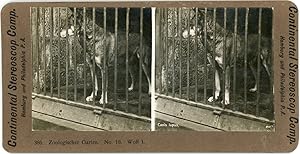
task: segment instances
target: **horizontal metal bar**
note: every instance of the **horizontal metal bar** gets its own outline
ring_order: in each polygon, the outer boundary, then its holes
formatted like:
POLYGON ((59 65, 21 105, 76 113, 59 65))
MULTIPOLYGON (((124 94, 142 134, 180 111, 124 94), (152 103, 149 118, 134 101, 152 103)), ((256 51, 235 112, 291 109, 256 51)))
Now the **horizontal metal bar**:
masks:
POLYGON ((155 93, 155 97, 156 95, 159 99, 160 98, 171 100, 177 103, 181 103, 197 107, 207 109, 213 111, 217 110, 218 111, 222 111, 223 113, 225 112, 227 114, 234 115, 239 117, 243 117, 248 119, 252 119, 258 121, 259 121, 270 124, 275 124, 275 120, 270 120, 266 118, 262 117, 258 117, 251 114, 246 114, 242 112, 237 111, 233 111, 229 109, 225 109, 217 106, 213 106, 206 104, 202 103, 204 102, 197 103, 193 101, 189 101, 185 99, 176 98, 176 97, 169 96, 162 94, 155 93))
POLYGON ((115 111, 111 109, 99 107, 100 106, 95 106, 83 103, 80 103, 68 100, 67 102, 67 100, 54 97, 46 96, 39 94, 35 93, 32 93, 32 96, 38 97, 40 98, 49 100, 65 104, 72 106, 79 107, 84 109, 95 110, 93 111, 99 110, 106 113, 109 113, 126 117, 130 118, 147 122, 151 122, 151 119, 147 117, 141 116, 139 116, 135 114, 122 112, 123 111, 115 111))
MULTIPOLYGON (((64 127, 73 129, 77 131, 110 131, 105 129, 94 127, 96 126, 91 126, 87 124, 81 123, 83 122, 79 122, 69 119, 67 119, 55 116, 48 113, 45 113, 44 110, 40 111, 41 110, 32 109, 32 118, 35 119, 36 119, 49 122, 50 123, 55 125, 57 124, 64 127)), ((73 117, 71 118, 75 118, 77 117, 73 117)), ((65 106, 68 107, 70 106, 65 106)))

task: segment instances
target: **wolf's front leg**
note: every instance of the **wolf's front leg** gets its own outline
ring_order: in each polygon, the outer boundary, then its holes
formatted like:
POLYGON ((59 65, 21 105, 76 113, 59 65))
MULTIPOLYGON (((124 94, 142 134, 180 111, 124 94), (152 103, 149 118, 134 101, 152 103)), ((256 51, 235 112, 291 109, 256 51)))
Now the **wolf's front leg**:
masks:
POLYGON ((93 88, 94 86, 92 93, 91 92, 90 96, 86 97, 86 101, 89 102, 93 101, 94 99, 93 98, 97 96, 98 89, 98 85, 96 72, 94 72, 90 64, 91 76, 92 76, 92 80, 94 80, 94 84, 93 88))
POLYGON ((101 104, 109 102, 107 100, 107 93, 108 79, 106 73, 104 72, 105 71, 101 69, 101 74, 102 86, 102 90, 101 97, 99 101, 100 105, 101 104))
POLYGON ((231 67, 227 66, 225 72, 225 100, 224 105, 229 105, 230 103, 230 68, 231 67))
POLYGON ((133 66, 129 65, 129 69, 127 70, 129 70, 129 74, 131 79, 131 84, 129 88, 128 86, 128 91, 132 91, 134 88, 134 84, 135 80, 132 70, 133 72, 132 67, 133 66))
POLYGON ((254 64, 250 64, 250 68, 252 72, 253 76, 254 74, 255 83, 254 87, 249 89, 250 92, 256 92, 257 90, 257 84, 256 84, 258 79, 257 78, 256 74, 256 70, 253 65, 254 64))
POLYGON ((215 70, 215 89, 214 94, 215 92, 214 96, 211 96, 208 100, 208 102, 212 102, 216 100, 218 100, 220 93, 221 88, 220 85, 220 79, 218 70, 215 70))
POLYGON ((142 68, 147 79, 148 85, 148 94, 151 95, 151 83, 150 76, 149 72, 148 67, 146 64, 142 63, 142 68))

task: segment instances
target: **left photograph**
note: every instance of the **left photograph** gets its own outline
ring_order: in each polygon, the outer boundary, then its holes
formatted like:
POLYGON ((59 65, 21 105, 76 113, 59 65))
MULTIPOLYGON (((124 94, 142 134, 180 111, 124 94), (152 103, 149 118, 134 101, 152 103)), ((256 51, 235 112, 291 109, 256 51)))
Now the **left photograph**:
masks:
POLYGON ((151 109, 150 90, 152 85, 150 80, 151 72, 151 34, 152 29, 151 8, 95 8, 85 7, 81 8, 59 7, 31 7, 31 16, 32 78, 32 130, 35 131, 45 130, 50 131, 73 130, 84 131, 151 131, 151 109))

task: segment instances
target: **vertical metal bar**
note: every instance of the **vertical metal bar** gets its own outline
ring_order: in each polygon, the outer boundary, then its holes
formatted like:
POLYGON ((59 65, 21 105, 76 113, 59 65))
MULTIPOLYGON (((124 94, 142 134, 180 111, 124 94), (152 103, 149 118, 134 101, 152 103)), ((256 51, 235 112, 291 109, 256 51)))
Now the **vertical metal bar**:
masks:
POLYGON ((244 113, 247 113, 247 65, 248 61, 247 63, 248 47, 248 22, 249 8, 246 8, 245 21, 245 35, 244 33, 245 38, 243 39, 245 39, 244 48, 245 51, 244 56, 244 113))
MULTIPOLYGON (((212 60, 213 70, 213 74, 217 73, 216 72, 216 64, 215 60, 216 54, 216 8, 214 8, 213 11, 213 45, 212 60)), ((213 98, 215 99, 215 88, 216 90, 215 83, 215 75, 214 75, 213 76, 213 98)), ((213 105, 215 105, 215 101, 214 99, 212 106, 213 105)))
MULTIPOLYGON (((272 25, 271 36, 271 47, 270 51, 271 51, 270 57, 271 55, 270 62, 271 60, 270 75, 270 84, 271 88, 270 90, 272 91, 270 91, 273 96, 274 94, 274 70, 273 72, 274 68, 274 64, 273 66, 274 60, 274 51, 275 47, 274 44, 275 46, 273 39, 274 41, 274 28, 272 25)), ((274 26, 274 12, 272 9, 272 23, 274 26)), ((276 119, 275 118, 274 113, 273 114, 272 120, 276 119)), ((272 97, 271 100, 272 103, 274 101, 274 97, 272 97)), ((274 105, 272 109, 273 109, 274 112, 274 110, 274 105)))
MULTIPOLYGON (((96 25, 95 20, 95 7, 93 7, 92 10, 92 29, 93 43, 92 54, 93 52, 92 57, 93 57, 92 60, 93 58, 92 63, 92 69, 94 76, 92 77, 93 81, 93 104, 95 107, 95 97, 96 95, 95 90, 97 85, 94 84, 96 80, 95 62, 95 53, 96 49, 95 42, 95 23, 96 25)), ((104 87, 104 85, 101 86, 104 87)), ((103 79, 102 80, 103 82, 103 79)))
MULTIPOLYGON (((164 18, 163 14, 163 10, 161 7, 159 10, 159 15, 161 20, 159 22, 161 28, 159 29, 160 31, 159 30, 160 34, 161 34, 159 40, 160 38, 160 44, 159 48, 160 48, 159 52, 161 53, 163 53, 163 37, 164 39, 163 32, 163 22, 164 18)), ((163 88, 162 90, 163 87, 162 85, 163 81, 162 76, 163 71, 162 73, 163 69, 163 62, 162 57, 164 56, 159 57, 160 61, 159 59, 160 64, 159 67, 160 65, 159 72, 160 70, 159 82, 160 80, 159 89, 160 91, 158 92, 162 93, 163 92, 163 88)), ((160 54, 162 55, 164 54, 160 54)))
POLYGON ((118 109, 117 108, 117 73, 118 75, 117 71, 118 59, 117 57, 118 53, 118 8, 115 8, 115 26, 114 24, 115 31, 114 29, 115 33, 115 48, 114 63, 114 110, 118 109))
POLYGON ((187 93, 186 91, 187 96, 187 100, 189 100, 190 90, 190 11, 191 13, 190 9, 192 8, 189 8, 188 11, 187 27, 188 31, 187 50, 187 93))
POLYGON ((166 55, 166 42, 167 38, 166 29, 166 23, 168 19, 167 18, 166 14, 166 10, 164 7, 162 10, 163 21, 162 25, 163 23, 163 28, 162 33, 164 34, 162 40, 162 44, 163 54, 162 59, 163 63, 162 70, 162 80, 163 90, 164 92, 167 91, 167 85, 166 81, 167 75, 165 67, 166 69, 166 61, 165 63, 166 55), (164 77, 166 78, 163 78, 164 77))
MULTIPOLYGON (((198 52, 196 52, 195 59, 195 102, 198 102, 198 52)), ((194 50, 197 51, 198 51, 198 29, 197 31, 198 25, 198 8, 196 8, 195 13, 195 37, 194 50)))
POLYGON ((53 32, 54 34, 53 27, 53 21, 54 17, 53 19, 54 14, 52 6, 50 9, 50 43, 49 47, 50 55, 50 89, 51 97, 53 97, 53 53, 52 49, 53 41, 53 32))
MULTIPOLYGON (((61 74, 60 76, 61 71, 60 60, 61 54, 60 56, 61 52, 61 38, 59 33, 58 35, 58 54, 57 58, 58 56, 58 62, 57 60, 58 65, 57 76, 57 85, 58 93, 58 97, 59 99, 61 94, 60 89, 60 80, 61 74)), ((61 8, 58 8, 58 28, 60 31, 61 25, 61 8)))
POLYGON ((40 9, 41 8, 37 7, 37 14, 36 18, 37 16, 36 31, 36 45, 37 61, 37 74, 36 72, 37 76, 37 93, 40 93, 40 78, 39 80, 40 74, 39 76, 40 68, 40 64, 39 53, 40 55, 39 47, 39 43, 40 37, 39 30, 40 18, 39 20, 40 16, 40 9))
MULTIPOLYGON (((108 78, 107 61, 107 49, 105 45, 104 44, 103 55, 103 61, 104 65, 103 69, 104 73, 104 79, 102 79, 102 89, 104 92, 104 96, 101 97, 105 97, 103 99, 103 108, 105 108, 105 104, 108 102, 106 102, 107 96, 107 83, 108 78)), ((103 10, 103 23, 104 35, 106 38, 106 7, 104 7, 103 10)), ((105 40, 104 38, 103 43, 106 44, 106 39, 105 40)))
POLYGON ((182 16, 182 8, 179 8, 178 13, 178 25, 179 29, 178 27, 179 43, 179 95, 181 99, 182 97, 182 22, 181 24, 182 16))
POLYGON ((83 71, 84 77, 84 100, 86 104, 86 99, 85 99, 87 95, 86 92, 87 83, 86 78, 87 78, 86 75, 86 58, 87 60, 86 53, 86 9, 84 6, 83 11, 83 45, 84 61, 83 71))
MULTIPOLYGON (((140 11, 140 46, 139 53, 140 51, 139 56, 140 54, 139 63, 139 98, 138 111, 138 115, 141 115, 141 111, 142 95, 142 62, 143 42, 142 44, 143 40, 143 8, 141 8, 140 11)), ((143 51, 146 52, 148 51, 143 51)))
POLYGON ((258 27, 258 45, 257 62, 257 76, 256 80, 257 90, 256 107, 256 116, 259 116, 259 107, 260 91, 260 67, 261 63, 260 59, 261 51, 261 28, 262 12, 262 8, 259 8, 259 12, 258 27))
MULTIPOLYGON (((35 71, 34 66, 34 51, 33 47, 34 45, 33 41, 34 43, 33 37, 34 39, 33 25, 34 23, 33 18, 34 20, 33 15, 34 15, 33 10, 35 8, 30 8, 30 24, 31 40, 31 62, 32 68, 31 72, 32 71, 31 73, 33 81, 35 80, 34 75, 34 69, 35 71)), ((32 86, 32 92, 36 92, 34 89, 34 83, 32 86)))
POLYGON ((44 81, 43 85, 44 85, 43 89, 44 95, 46 95, 47 81, 46 82, 47 77, 46 58, 47 58, 46 53, 46 40, 45 31, 46 33, 45 27, 46 23, 45 23, 46 21, 45 8, 42 8, 43 23, 42 25, 43 33, 42 37, 43 35, 43 42, 42 40, 43 44, 41 45, 43 45, 42 49, 43 53, 43 57, 44 73, 44 81))
POLYGON ((173 69, 172 70, 172 97, 175 97, 175 53, 176 55, 175 51, 176 53, 175 47, 176 49, 175 40, 176 29, 175 24, 175 8, 173 8, 172 15, 172 25, 173 23, 172 32, 173 33, 172 44, 173 49, 172 58, 173 63, 172 65, 173 69))
POLYGON ((69 81, 68 77, 69 73, 69 40, 68 27, 69 25, 68 20, 69 22, 68 17, 68 8, 66 8, 66 17, 65 21, 66 25, 66 50, 65 57, 66 55, 65 59, 66 57, 65 66, 66 64, 65 69, 66 77, 65 92, 65 99, 68 100, 69 81))
POLYGON ((74 49, 73 47, 74 61, 74 101, 77 101, 77 9, 75 6, 74 11, 74 40, 73 38, 74 44, 73 42, 74 46, 73 45, 74 49))
POLYGON ((204 100, 205 105, 207 102, 207 49, 208 51, 207 44, 207 8, 205 8, 204 17, 204 98, 203 96, 204 100))
MULTIPOLYGON (((233 74, 234 72, 233 77, 233 105, 237 104, 236 103, 236 67, 237 51, 237 27, 238 17, 237 19, 238 15, 238 8, 235 8, 235 12, 234 25, 234 40, 233 44, 234 50, 234 67, 233 74)), ((235 107, 232 108, 235 109, 235 107)))
POLYGON ((155 43, 155 63, 155 80, 156 78, 155 85, 156 89, 155 90, 156 93, 161 93, 161 72, 162 64, 161 60, 162 54, 161 49, 162 51, 161 44, 161 27, 162 29, 161 22, 162 18, 161 17, 161 9, 159 8, 157 8, 155 14, 155 43))
POLYGON ((128 99, 128 47, 129 31, 129 16, 130 8, 127 8, 126 15, 126 74, 125 78, 126 82, 125 80, 126 84, 125 83, 126 87, 125 85, 126 102, 126 112, 128 112, 128 106, 129 108, 128 99))
POLYGON ((166 32, 165 47, 165 67, 166 71, 165 76, 166 74, 165 78, 166 88, 166 95, 168 95, 169 86, 168 83, 168 76, 169 74, 168 63, 169 51, 168 53, 169 48, 168 47, 169 35, 168 30, 169 32, 168 21, 168 12, 169 12, 168 8, 166 8, 165 15, 166 32))
POLYGON ((77 9, 75 6, 74 11, 74 21, 73 19, 74 23, 74 40, 73 38, 74 43, 72 44, 74 44, 73 48, 74 60, 74 101, 77 101, 77 9))
POLYGON ((225 85, 226 79, 226 56, 227 58, 226 53, 226 36, 227 38, 226 34, 228 33, 226 33, 227 29, 226 31, 227 27, 227 8, 224 8, 224 17, 223 32, 223 73, 222 71, 223 75, 223 87, 222 85, 223 93, 223 101, 225 105, 225 89, 226 83, 225 85))

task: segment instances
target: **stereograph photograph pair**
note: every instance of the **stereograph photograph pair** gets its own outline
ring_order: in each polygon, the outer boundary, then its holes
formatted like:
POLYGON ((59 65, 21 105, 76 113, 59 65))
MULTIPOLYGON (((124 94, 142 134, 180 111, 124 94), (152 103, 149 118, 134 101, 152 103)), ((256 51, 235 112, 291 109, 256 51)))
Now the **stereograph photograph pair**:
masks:
POLYGON ((3 146, 10 152, 78 152, 159 151, 163 152, 178 151, 228 152, 232 151, 285 152, 293 150, 298 144, 298 37, 297 24, 298 18, 296 6, 290 2, 199 2, 152 2, 60 3, 10 3, 2 9, 3 101, 3 146))

